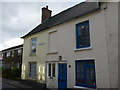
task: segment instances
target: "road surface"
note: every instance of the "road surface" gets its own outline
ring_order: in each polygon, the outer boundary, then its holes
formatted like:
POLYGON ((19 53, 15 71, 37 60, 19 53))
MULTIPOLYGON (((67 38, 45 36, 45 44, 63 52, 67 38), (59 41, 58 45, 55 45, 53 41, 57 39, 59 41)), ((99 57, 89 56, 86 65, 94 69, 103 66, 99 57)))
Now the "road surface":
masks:
POLYGON ((4 79, 0 78, 0 86, 1 84, 0 90, 1 90, 2 87, 2 89, 9 88, 22 88, 20 89, 25 88, 33 88, 33 87, 23 84, 18 81, 11 80, 7 79, 4 79))

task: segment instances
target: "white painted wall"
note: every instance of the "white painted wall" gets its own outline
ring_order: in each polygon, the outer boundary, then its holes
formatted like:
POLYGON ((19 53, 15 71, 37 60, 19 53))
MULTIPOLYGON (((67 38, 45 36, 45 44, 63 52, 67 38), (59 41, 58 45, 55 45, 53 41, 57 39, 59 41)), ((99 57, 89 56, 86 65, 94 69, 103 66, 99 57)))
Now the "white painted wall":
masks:
POLYGON ((23 56, 22 69, 22 76, 21 74, 22 79, 30 79, 35 80, 29 77, 29 70, 28 66, 29 68, 28 63, 31 62, 36 62, 37 64, 36 74, 37 73, 36 79, 38 82, 45 83, 45 71, 46 73, 45 68, 45 63, 47 50, 48 46, 47 47, 48 43, 48 36, 47 32, 41 32, 36 34, 35 34, 24 38, 23 52, 23 56), (30 39, 34 37, 38 37, 37 38, 36 50, 37 48, 36 53, 35 55, 30 54, 30 39))
MULTIPOLYGON (((119 40, 120 38, 120 18, 118 18, 118 54, 119 54, 120 49, 119 51, 120 42, 119 40)), ((118 75, 120 75, 120 61, 119 58, 120 60, 120 55, 118 55, 118 70, 118 75)), ((120 1, 118 4, 118 16, 120 16, 120 1)), ((120 78, 118 78, 119 82, 118 80, 118 85, 120 89, 120 78)))
POLYGON ((114 88, 118 87, 118 2, 110 2, 107 4, 107 8, 108 8, 105 12, 106 28, 107 39, 108 55, 109 60, 108 61, 109 66, 110 80, 110 88, 114 88))
MULTIPOLYGON (((118 28, 117 30, 116 26, 117 28, 117 20, 116 22, 117 17, 117 8, 116 4, 111 3, 107 3, 108 5, 108 10, 105 10, 97 11, 88 15, 83 16, 79 18, 77 18, 69 22, 59 25, 56 27, 49 29, 49 31, 56 29, 58 33, 57 39, 58 37, 58 53, 54 54, 48 54, 47 56, 48 60, 46 61, 59 61, 58 58, 59 54, 63 56, 63 60, 67 61, 67 66, 71 65, 71 68, 67 67, 68 74, 67 76, 68 88, 73 88, 75 85, 75 60, 82 60, 91 59, 95 59, 96 74, 96 78, 97 88, 110 88, 112 87, 117 88, 117 82, 117 67, 117 54, 116 50, 118 49, 116 43, 117 45, 117 36, 116 36, 118 28), (75 51, 76 43, 75 28, 75 24, 85 21, 85 20, 89 20, 90 24, 90 37, 92 46, 91 49, 87 50, 75 51), (111 40, 109 34, 110 32, 112 36, 113 34, 113 40, 111 37, 111 40), (115 19, 111 19, 115 14, 116 16, 114 17, 116 17, 115 19), (110 52, 111 50, 112 52, 112 57, 111 57, 110 52), (106 26, 107 22, 109 24, 106 26), (116 46, 113 48, 114 44, 116 46), (112 69, 113 71, 109 70, 112 69), (112 30, 115 29, 115 31, 112 30), (108 51, 109 48, 110 51, 108 51), (109 44, 108 42, 109 40, 109 44), (110 60, 110 56, 111 58, 110 60), (109 33, 106 33, 107 32, 109 33), (114 40, 116 41, 113 41, 114 40), (113 73, 114 72, 116 73, 113 73)), ((47 78, 47 84, 48 88, 55 87, 57 87, 57 84, 50 83, 51 82, 57 80, 57 76, 56 78, 52 79, 47 78)), ((55 82, 57 83, 57 81, 55 82)), ((57 75, 57 72, 56 73, 57 75)))

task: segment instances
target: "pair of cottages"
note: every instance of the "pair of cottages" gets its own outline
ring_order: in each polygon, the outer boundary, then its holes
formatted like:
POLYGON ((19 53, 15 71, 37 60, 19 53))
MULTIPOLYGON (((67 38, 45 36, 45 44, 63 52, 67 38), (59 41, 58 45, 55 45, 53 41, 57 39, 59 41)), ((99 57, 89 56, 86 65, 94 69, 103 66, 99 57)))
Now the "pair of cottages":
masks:
POLYGON ((41 83, 45 83, 47 86, 47 88, 83 88, 81 87, 88 88, 118 88, 118 8, 119 3, 115 2, 83 2, 57 14, 53 16, 51 16, 52 11, 48 9, 48 6, 42 8, 42 20, 41 24, 36 27, 31 31, 29 33, 22 37, 24 40, 23 51, 22 72, 22 76, 21 74, 22 79, 27 79, 36 80, 41 83))

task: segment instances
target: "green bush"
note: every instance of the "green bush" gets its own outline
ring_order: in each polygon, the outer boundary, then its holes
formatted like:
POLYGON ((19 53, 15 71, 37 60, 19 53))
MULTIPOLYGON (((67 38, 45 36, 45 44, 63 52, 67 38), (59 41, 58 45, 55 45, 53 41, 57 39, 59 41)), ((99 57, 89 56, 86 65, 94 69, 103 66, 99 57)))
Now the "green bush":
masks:
POLYGON ((21 69, 17 68, 12 68, 14 69, 7 68, 9 69, 3 69, 2 72, 2 77, 5 78, 11 79, 14 80, 20 80, 21 74, 21 69))
POLYGON ((12 70, 11 68, 10 74, 11 72, 11 77, 20 77, 21 75, 21 70, 18 68, 13 68, 12 70))

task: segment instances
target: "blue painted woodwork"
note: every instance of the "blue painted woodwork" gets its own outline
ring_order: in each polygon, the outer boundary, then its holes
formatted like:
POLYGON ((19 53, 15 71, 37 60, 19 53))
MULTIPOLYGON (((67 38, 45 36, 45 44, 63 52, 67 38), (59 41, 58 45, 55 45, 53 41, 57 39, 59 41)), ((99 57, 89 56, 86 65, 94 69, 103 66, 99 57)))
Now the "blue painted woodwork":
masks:
POLYGON ((67 88, 67 64, 65 63, 59 63, 58 66, 58 88, 65 88, 63 89, 67 88))
POLYGON ((76 86, 80 86, 92 88, 96 88, 96 81, 95 68, 95 64, 94 60, 77 60, 75 61, 76 71, 76 86))
POLYGON ((90 47, 90 37, 89 24, 89 20, 76 24, 76 49, 83 48, 90 47))

